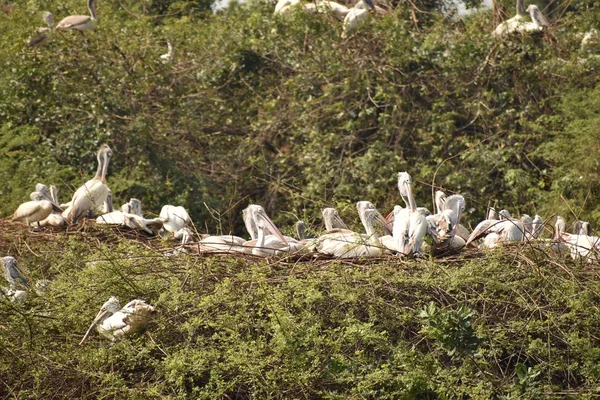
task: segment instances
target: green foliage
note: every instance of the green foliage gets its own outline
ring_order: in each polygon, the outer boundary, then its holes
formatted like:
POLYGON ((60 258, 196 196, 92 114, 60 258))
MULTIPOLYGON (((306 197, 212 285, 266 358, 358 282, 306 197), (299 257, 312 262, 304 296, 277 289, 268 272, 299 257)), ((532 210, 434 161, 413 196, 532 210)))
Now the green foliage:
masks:
POLYGON ((481 340, 476 334, 471 324, 474 316, 474 311, 462 306, 455 310, 447 310, 441 309, 432 301, 419 313, 419 317, 424 319, 424 325, 420 332, 426 335, 426 336, 439 342, 442 347, 447 350, 448 356, 453 356, 456 354, 473 354, 477 349, 481 340))
POLYGON ((392 258, 371 263, 256 261, 228 256, 214 257, 186 255, 167 258, 147 246, 118 237, 108 229, 79 235, 63 234, 48 238, 17 231, 0 231, 0 254, 19 254, 20 265, 33 280, 51 279, 48 291, 41 296, 31 291, 27 302, 19 307, 0 297, 0 396, 18 393, 19 398, 272 398, 321 398, 338 399, 356 397, 389 399, 438 398, 538 398, 552 393, 575 392, 584 397, 597 392, 600 345, 596 333, 599 319, 596 305, 600 288, 587 267, 551 258, 540 260, 533 269, 527 261, 533 256, 496 252, 481 258, 449 263, 427 261, 407 262, 392 258), (145 334, 123 338, 112 345, 94 332, 84 346, 77 345, 97 311, 110 295, 117 295, 122 302, 141 297, 158 309, 145 334))

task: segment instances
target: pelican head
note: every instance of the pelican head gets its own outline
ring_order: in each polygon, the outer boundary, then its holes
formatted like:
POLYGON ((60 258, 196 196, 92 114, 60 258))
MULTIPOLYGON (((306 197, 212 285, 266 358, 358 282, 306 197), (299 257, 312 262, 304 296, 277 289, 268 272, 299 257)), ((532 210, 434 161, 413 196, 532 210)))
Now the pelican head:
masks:
POLYGON ((280 231, 268 216, 266 212, 262 206, 258 205, 251 205, 249 207, 254 220, 255 225, 259 231, 259 233, 262 229, 265 234, 269 233, 274 235, 280 240, 286 244, 288 244, 287 240, 283 236, 283 235, 280 231))
POLYGON ((408 199, 410 195, 410 185, 412 185, 412 179, 410 175, 406 172, 398 172, 398 187, 400 194, 407 206, 409 206, 409 202, 408 199))
POLYGON ((253 215, 253 211, 256 206, 251 204, 242 211, 243 218, 244 224, 247 230, 250 235, 252 240, 257 239, 258 235, 258 230, 255 223, 253 215))
POLYGON ((460 195, 455 194, 448 197, 445 204, 445 209, 449 209, 455 212, 458 218, 458 223, 459 223, 465 210, 466 204, 464 197, 460 195))
POLYGON ((532 232, 533 234, 533 218, 526 214, 523 214, 521 217, 521 221, 523 224, 525 231, 526 232, 531 234, 532 232))
POLYGON ((120 310, 120 304, 117 297, 111 296, 102 306, 99 312, 90 326, 87 331, 83 338, 79 344, 82 345, 85 341, 95 326, 96 326, 100 323, 113 314, 120 310))
POLYGON ((56 24, 55 23, 52 13, 48 12, 49 11, 44 11, 42 15, 42 18, 44 22, 49 26, 47 27, 52 27, 56 24))
POLYGON ((389 231, 386 220, 379 212, 373 204, 369 201, 360 201, 356 203, 358 213, 362 223, 365 227, 372 226, 373 222, 377 220, 382 223, 385 229, 389 231))
POLYGON ((502 220, 511 219, 512 217, 509 211, 504 209, 498 213, 500 220, 502 220))
POLYGON ((323 220, 325 224, 327 232, 335 229, 348 229, 348 228, 339 215, 339 213, 332 207, 323 209, 322 214, 323 220))
POLYGON ((296 229, 297 236, 299 240, 303 240, 306 239, 306 230, 307 228, 305 222, 300 220, 301 221, 297 221, 295 225, 296 229))
POLYGON ((537 5, 532 4, 527 7, 526 11, 530 14, 532 21, 533 21, 539 25, 548 26, 550 25, 549 22, 542 13, 539 9, 537 5))
POLYGON ((103 182, 105 182, 107 172, 109 163, 112 156, 112 150, 107 144, 103 144, 100 148, 97 154, 98 165, 98 169, 96 174, 96 178, 103 182))

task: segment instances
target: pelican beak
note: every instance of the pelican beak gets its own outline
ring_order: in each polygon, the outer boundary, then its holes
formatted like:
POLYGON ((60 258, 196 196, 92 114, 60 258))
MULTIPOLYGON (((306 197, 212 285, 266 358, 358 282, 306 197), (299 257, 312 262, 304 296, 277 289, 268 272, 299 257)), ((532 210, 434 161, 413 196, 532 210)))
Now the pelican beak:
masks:
POLYGON ((338 214, 334 214, 333 219, 337 226, 341 226, 343 230, 344 229, 348 229, 346 225, 342 220, 340 216, 338 214))
POLYGON ((372 0, 365 0, 365 2, 368 6, 371 9, 375 9, 375 6, 372 0))
POLYGON ((100 180, 105 181, 106 179, 106 177, 110 160, 110 154, 109 152, 105 152, 103 155, 104 160, 102 170, 102 179, 100 180))
POLYGON ((79 345, 83 345, 83 344, 90 334, 93 329, 104 316, 108 314, 108 310, 101 310, 97 315, 92 323, 86 332, 83 338, 79 344, 79 345))
POLYGON ((267 223, 270 233, 275 235, 282 241, 286 244, 289 244, 280 231, 271 220, 266 213, 259 213, 260 217, 267 223))

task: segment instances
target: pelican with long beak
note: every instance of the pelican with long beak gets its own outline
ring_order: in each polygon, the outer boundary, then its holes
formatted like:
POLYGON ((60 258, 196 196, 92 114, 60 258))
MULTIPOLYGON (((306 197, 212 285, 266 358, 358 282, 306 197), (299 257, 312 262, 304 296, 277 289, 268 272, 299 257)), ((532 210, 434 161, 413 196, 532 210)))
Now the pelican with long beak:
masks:
POLYGON ((109 193, 109 189, 106 183, 106 176, 110 160, 112 156, 112 150, 108 145, 104 144, 100 148, 97 154, 98 166, 96 174, 94 178, 88 181, 75 192, 71 201, 71 205, 64 211, 63 216, 71 223, 75 223, 82 218, 102 208, 109 193))
POLYGON ((564 243, 569 250, 573 259, 581 258, 589 262, 597 258, 597 254, 600 250, 600 237, 583 234, 570 234, 566 232, 566 222, 560 215, 557 219, 555 226, 556 230, 554 238, 564 243))
MULTIPOLYGON (((285 249, 289 252, 294 252, 302 249, 305 246, 296 239, 292 237, 283 235, 284 242, 283 244, 280 237, 281 233, 277 227, 272 222, 264 224, 265 247, 271 247, 285 249), (271 230, 272 226, 277 230, 271 230)), ((245 226, 251 236, 251 240, 243 243, 246 252, 251 252, 253 248, 257 245, 259 237, 259 230, 256 224, 256 215, 262 215, 267 216, 266 212, 262 206, 254 204, 252 204, 242 211, 245 226)))
POLYGON ((81 32, 94 29, 96 25, 97 19, 96 11, 95 6, 95 0, 88 0, 87 4, 90 15, 74 15, 68 16, 64 18, 56 25, 56 29, 72 29, 77 30, 81 32))
MULTIPOLYGON (((276 226, 266 213, 263 207, 258 205, 251 205, 248 212, 252 217, 255 226, 258 232, 254 245, 252 248, 252 254, 265 257, 289 252, 293 251, 290 245, 276 226)), ((246 241, 243 246, 249 246, 252 244, 246 241)), ((254 243, 254 240, 249 241, 254 243)))
POLYGON ((536 5, 531 5, 527 6, 526 12, 529 12, 532 21, 521 25, 516 30, 521 33, 538 32, 542 31, 544 28, 544 26, 549 26, 550 24, 549 22, 536 5))
POLYGON ((417 210, 415 199, 412 190, 412 177, 406 172, 398 172, 398 189, 407 207, 403 208, 399 207, 394 210, 395 214, 394 219, 393 232, 393 236, 396 241, 396 249, 400 255, 420 255, 423 239, 427 232, 428 223, 425 216, 417 210))
POLYGON ((114 342, 118 338, 140 331, 145 328, 150 318, 151 313, 155 312, 155 308, 142 300, 136 299, 131 301, 121 308, 118 300, 115 296, 111 296, 103 305, 79 344, 82 345, 95 327, 98 333, 114 342))
POLYGON ((525 237, 525 226, 521 220, 510 218, 506 218, 507 213, 503 213, 504 209, 500 212, 501 220, 485 220, 479 223, 468 238, 466 245, 468 245, 477 239, 484 238, 483 242, 480 247, 485 248, 493 248, 503 243, 514 242, 522 242, 525 237))
POLYGON ((335 230, 320 237, 315 240, 308 246, 320 253, 330 255, 339 258, 378 257, 382 255, 387 249, 383 246, 373 224, 376 220, 381 222, 385 226, 386 222, 385 218, 380 214, 372 203, 368 201, 358 201, 357 208, 361 222, 365 228, 366 233, 362 234, 345 229, 335 230))
POLYGON ((67 225, 67 221, 65 219, 62 215, 63 210, 59 206, 55 206, 59 204, 58 195, 58 190, 55 186, 51 185, 49 189, 46 185, 39 183, 36 186, 36 192, 39 192, 46 200, 50 201, 53 205, 53 212, 45 219, 39 222, 39 226, 63 227, 67 225))
POLYGON ((63 210, 45 198, 43 194, 38 192, 34 192, 30 194, 31 201, 21 204, 14 213, 12 217, 12 221, 23 221, 29 226, 33 223, 37 223, 38 227, 42 227, 39 222, 45 220, 54 210, 61 211, 63 210))

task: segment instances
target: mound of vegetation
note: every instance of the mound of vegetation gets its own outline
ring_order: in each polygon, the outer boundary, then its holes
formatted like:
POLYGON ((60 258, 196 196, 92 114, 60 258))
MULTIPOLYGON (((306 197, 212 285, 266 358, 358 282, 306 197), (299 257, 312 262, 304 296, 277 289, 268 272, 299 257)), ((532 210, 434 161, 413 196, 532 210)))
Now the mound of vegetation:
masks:
MULTIPOLYGON (((599 60, 594 46, 580 50, 581 35, 595 25, 599 11, 597 3, 582 0, 552 5, 545 11, 557 19, 548 33, 495 40, 489 34, 497 22, 486 9, 461 18, 440 12, 445 3, 434 1, 398 2, 391 13, 374 18, 346 39, 341 39, 341 23, 330 16, 295 12, 284 17, 273 16, 272 4, 252 3, 212 15, 207 1, 98 2, 99 24, 84 37, 74 32, 55 33, 47 46, 29 48, 23 43, 41 22, 42 10, 52 11, 56 18, 85 11, 85 2, 78 0, 40 2, 33 0, 24 5, 8 2, 0 11, 5 15, 0 31, 0 149, 1 213, 9 215, 39 181, 60 187, 63 202, 94 172, 97 146, 106 141, 115 150, 108 181, 117 202, 133 197, 141 199, 147 209, 157 212, 164 203, 188 207, 193 219, 213 233, 217 224, 226 232, 241 232, 240 210, 250 201, 262 204, 278 223, 291 223, 298 216, 310 222, 325 204, 351 210, 357 200, 368 199, 384 210, 396 203, 395 172, 407 169, 421 186, 415 189, 418 204, 430 205, 431 183, 465 195, 469 203, 471 223, 481 218, 489 201, 495 198, 504 208, 546 216, 573 211, 594 222, 599 217, 593 197, 598 195, 597 130, 600 89, 596 86, 599 60), (167 39, 174 45, 172 59, 165 63, 167 39)), ((505 8, 511 15, 514 5, 507 0, 505 8)))
POLYGON ((596 269, 553 257, 532 248, 507 248, 495 252, 437 260, 405 261, 393 257, 369 261, 306 261, 184 254, 166 258, 159 250, 169 243, 133 241, 106 229, 75 234, 32 234, 11 227, 0 234, 1 254, 13 254, 33 280, 50 279, 47 292, 39 297, 32 292, 23 307, 0 298, 0 393, 2 398, 288 398, 437 398, 538 398, 550 395, 589 397, 597 396, 600 359, 598 328, 599 282, 596 269), (78 344, 101 304, 114 294, 123 302, 139 297, 158 308, 145 333, 111 343, 94 333, 82 347, 78 344))

